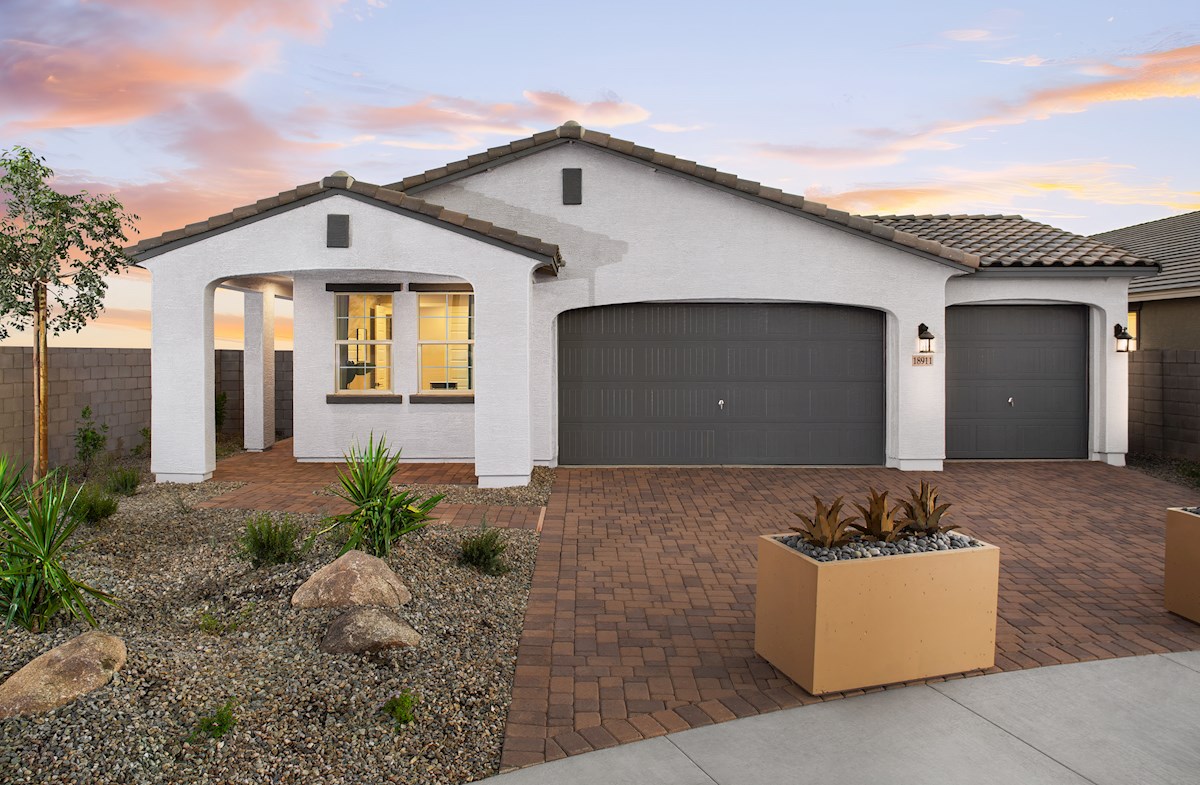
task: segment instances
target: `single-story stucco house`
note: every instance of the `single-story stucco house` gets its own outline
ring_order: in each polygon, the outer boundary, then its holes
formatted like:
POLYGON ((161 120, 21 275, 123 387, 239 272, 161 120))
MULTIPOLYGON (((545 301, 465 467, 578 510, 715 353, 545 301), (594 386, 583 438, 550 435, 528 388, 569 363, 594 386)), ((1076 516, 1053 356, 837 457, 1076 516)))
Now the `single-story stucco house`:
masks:
POLYGON ((1127 447, 1127 357, 1118 351, 1113 331, 1125 322, 1129 279, 1158 271, 1154 262, 1118 247, 1014 216, 857 216, 571 123, 385 186, 366 185, 343 172, 137 244, 129 251, 153 276, 153 471, 159 481, 203 481, 214 471, 213 292, 222 285, 246 291, 246 447, 264 450, 273 440, 272 370, 274 297, 294 301, 294 455, 301 461, 338 461, 353 442, 384 433, 409 461, 473 461, 481 486, 524 485, 536 464, 876 464, 907 470, 940 470, 945 459, 1088 459, 1122 465, 1127 447))

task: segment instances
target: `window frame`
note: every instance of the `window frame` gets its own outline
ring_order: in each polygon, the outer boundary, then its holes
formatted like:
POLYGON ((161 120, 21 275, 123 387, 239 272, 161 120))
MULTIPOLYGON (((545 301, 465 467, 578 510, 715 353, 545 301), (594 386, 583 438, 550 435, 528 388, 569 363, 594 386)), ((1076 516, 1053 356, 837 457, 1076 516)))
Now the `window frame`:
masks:
MULTIPOLYGON (((461 288, 456 285, 435 288, 431 285, 427 288, 414 284, 409 288, 416 296, 415 306, 416 332, 416 364, 417 368, 416 393, 410 395, 410 399, 441 397, 450 398, 473 398, 475 394, 475 303, 473 290, 461 288), (421 297, 437 296, 446 298, 446 308, 448 313, 450 296, 469 296, 468 314, 471 338, 464 340, 450 339, 448 328, 446 340, 422 340, 421 335, 421 297), (466 367, 470 387, 466 389, 456 389, 427 390, 423 389, 423 377, 424 369, 422 353, 422 346, 447 346, 464 344, 468 346, 469 361, 466 367)), ((448 316, 442 317, 447 324, 447 329, 452 317, 448 316)), ((455 366, 431 366, 450 368, 455 366)))
POLYGON ((363 286, 363 290, 344 290, 340 287, 334 292, 333 383, 333 396, 357 397, 364 396, 369 397, 392 396, 396 393, 395 360, 395 343, 396 291, 381 291, 376 287, 363 286), (378 340, 360 340, 350 337, 350 321, 356 318, 366 318, 375 319, 381 317, 347 317, 347 339, 338 339, 338 298, 359 296, 376 297, 386 294, 391 304, 391 312, 386 318, 389 324, 390 339, 378 340), (358 390, 341 388, 342 365, 340 359, 340 351, 342 346, 368 346, 371 345, 383 345, 388 347, 389 362, 388 369, 389 386, 385 388, 373 388, 358 390))

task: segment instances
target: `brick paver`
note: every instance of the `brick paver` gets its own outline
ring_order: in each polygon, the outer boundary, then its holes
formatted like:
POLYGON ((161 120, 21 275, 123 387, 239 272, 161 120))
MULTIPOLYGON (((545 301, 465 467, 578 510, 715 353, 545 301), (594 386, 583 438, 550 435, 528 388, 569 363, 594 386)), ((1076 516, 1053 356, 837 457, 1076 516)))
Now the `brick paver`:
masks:
POLYGON ((798 688, 752 651, 756 535, 786 530, 794 520, 790 510, 811 506, 810 495, 862 497, 869 485, 898 494, 924 476, 938 485, 959 526, 1002 548, 996 670, 1168 651, 1200 649, 1200 627, 1161 609, 1164 507, 1200 503, 1199 493, 1128 470, 1085 462, 948 464, 945 472, 920 475, 879 468, 560 469, 546 514, 518 662, 501 768, 507 769, 685 729, 821 700, 798 688))

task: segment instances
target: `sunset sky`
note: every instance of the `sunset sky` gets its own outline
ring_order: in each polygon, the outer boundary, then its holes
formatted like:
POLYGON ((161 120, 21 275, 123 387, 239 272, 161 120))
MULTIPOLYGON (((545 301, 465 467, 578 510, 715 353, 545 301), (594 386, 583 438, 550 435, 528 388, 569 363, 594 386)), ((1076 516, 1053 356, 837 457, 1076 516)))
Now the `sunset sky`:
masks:
MULTIPOLYGON (((958 2, 821 4, 792 2, 420 3, 398 0, 0 0, 0 148, 25 145, 48 158, 62 189, 114 193, 140 218, 141 237, 156 235, 342 169, 365 181, 383 184, 569 120, 858 213, 1018 213, 1077 232, 1091 233, 1200 208, 1200 5, 1183 2, 958 2)), ((149 346, 149 274, 136 270, 113 281, 103 318, 83 332, 52 341, 59 346, 149 346)), ((218 345, 240 346, 240 296, 223 293, 218 302, 218 345)), ((282 318, 279 340, 289 346, 291 319, 282 318)))

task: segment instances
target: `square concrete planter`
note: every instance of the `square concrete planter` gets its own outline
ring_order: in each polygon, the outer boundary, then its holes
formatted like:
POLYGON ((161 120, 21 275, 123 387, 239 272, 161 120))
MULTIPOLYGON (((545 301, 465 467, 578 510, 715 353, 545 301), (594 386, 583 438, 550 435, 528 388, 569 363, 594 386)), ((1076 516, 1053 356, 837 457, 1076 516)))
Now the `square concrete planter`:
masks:
POLYGON ((810 693, 817 695, 986 668, 994 666, 1000 550, 993 545, 923 553, 885 556, 821 563, 779 542, 776 534, 759 537, 755 638, 755 651, 810 693))
POLYGON ((1181 508, 1173 508, 1167 510, 1164 601, 1167 610, 1196 622, 1200 622, 1200 516, 1181 508))

